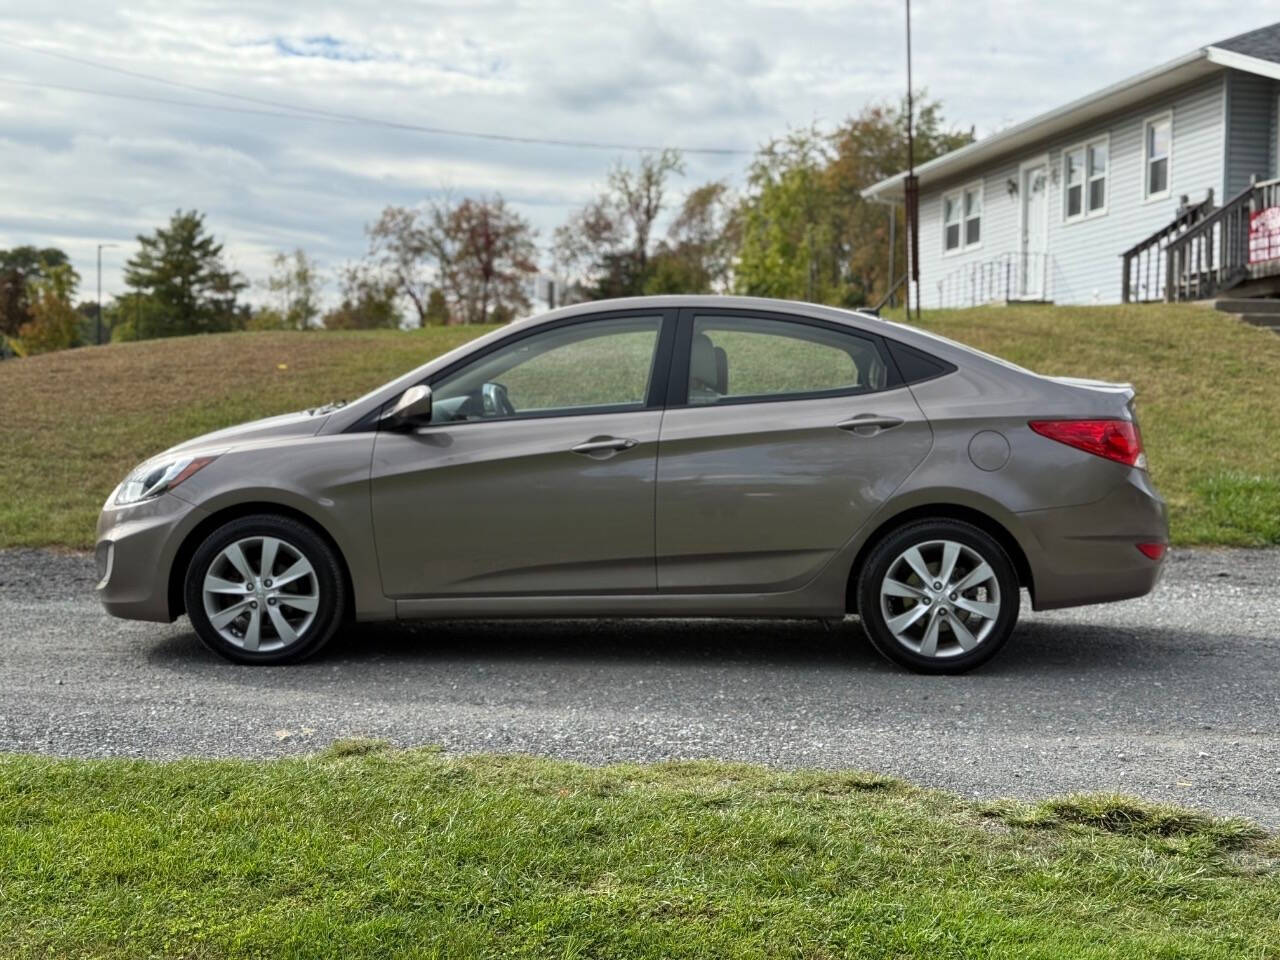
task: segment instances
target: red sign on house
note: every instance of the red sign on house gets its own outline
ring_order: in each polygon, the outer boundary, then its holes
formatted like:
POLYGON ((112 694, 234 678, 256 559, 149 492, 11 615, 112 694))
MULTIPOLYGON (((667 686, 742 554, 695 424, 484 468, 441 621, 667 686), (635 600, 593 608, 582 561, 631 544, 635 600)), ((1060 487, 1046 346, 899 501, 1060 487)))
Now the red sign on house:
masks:
POLYGON ((1249 263, 1257 263, 1280 258, 1280 207, 1274 206, 1251 214, 1249 229, 1249 263))

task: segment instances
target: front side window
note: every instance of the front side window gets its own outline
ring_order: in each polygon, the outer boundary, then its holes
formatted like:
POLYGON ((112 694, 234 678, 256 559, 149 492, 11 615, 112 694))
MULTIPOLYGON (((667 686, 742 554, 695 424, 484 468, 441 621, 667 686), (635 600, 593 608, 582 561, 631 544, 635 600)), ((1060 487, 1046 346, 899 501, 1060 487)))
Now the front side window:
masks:
POLYGON ((588 412, 617 412, 645 407, 652 375, 661 317, 651 316, 589 321, 561 327, 528 336, 500 347, 433 384, 432 422, 450 422, 501 418, 567 415, 588 412))
POLYGON ((1147 120, 1145 127, 1145 142, 1144 146, 1145 160, 1146 194, 1148 198, 1166 195, 1169 191, 1171 140, 1171 116, 1164 116, 1147 120))
POLYGON ((1068 149, 1063 152, 1064 216, 1068 220, 1104 213, 1106 208, 1109 143, 1106 137, 1068 149))
POLYGON ((698 405, 747 400, 772 400, 838 393, 859 393, 885 389, 888 372, 876 342, 858 335, 802 323, 751 317, 701 316, 695 318, 690 357, 688 403, 698 405))

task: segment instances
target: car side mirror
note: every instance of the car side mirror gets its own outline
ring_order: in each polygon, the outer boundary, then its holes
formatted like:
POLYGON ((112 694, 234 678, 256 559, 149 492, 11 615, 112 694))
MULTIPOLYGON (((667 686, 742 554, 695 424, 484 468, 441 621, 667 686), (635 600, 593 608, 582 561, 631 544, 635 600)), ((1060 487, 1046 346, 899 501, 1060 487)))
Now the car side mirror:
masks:
POLYGON ((432 407, 432 393, 430 387, 425 385, 416 385, 404 391, 396 401, 388 413, 382 418, 382 422, 392 429, 406 430, 428 425, 431 421, 432 407))

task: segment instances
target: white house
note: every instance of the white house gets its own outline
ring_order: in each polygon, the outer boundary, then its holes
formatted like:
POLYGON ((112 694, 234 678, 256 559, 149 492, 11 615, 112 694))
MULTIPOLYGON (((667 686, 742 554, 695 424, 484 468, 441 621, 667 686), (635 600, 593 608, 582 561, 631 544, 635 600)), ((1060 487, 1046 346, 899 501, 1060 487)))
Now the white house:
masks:
MULTIPOLYGON (((918 166, 920 299, 925 307, 961 306, 996 300, 1042 300, 1068 304, 1115 303, 1123 300, 1194 299, 1234 288, 1240 294, 1275 291, 1259 278, 1280 274, 1280 229, 1279 210, 1261 213, 1280 204, 1280 189, 1268 182, 1280 177, 1280 27, 1278 23, 1207 46, 918 166)), ((905 171, 864 191, 868 199, 902 203, 905 171)))

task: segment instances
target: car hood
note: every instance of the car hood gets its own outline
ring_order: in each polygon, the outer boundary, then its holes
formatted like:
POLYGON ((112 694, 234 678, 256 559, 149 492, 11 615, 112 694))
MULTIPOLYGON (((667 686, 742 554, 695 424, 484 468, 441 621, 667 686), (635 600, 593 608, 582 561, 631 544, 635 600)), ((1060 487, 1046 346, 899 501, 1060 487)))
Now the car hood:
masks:
POLYGON ((224 450, 245 442, 279 438, 310 436, 318 432, 328 418, 327 414, 314 414, 310 411, 301 411, 252 421, 208 433, 183 442, 169 449, 164 453, 187 452, 214 447, 224 450))

